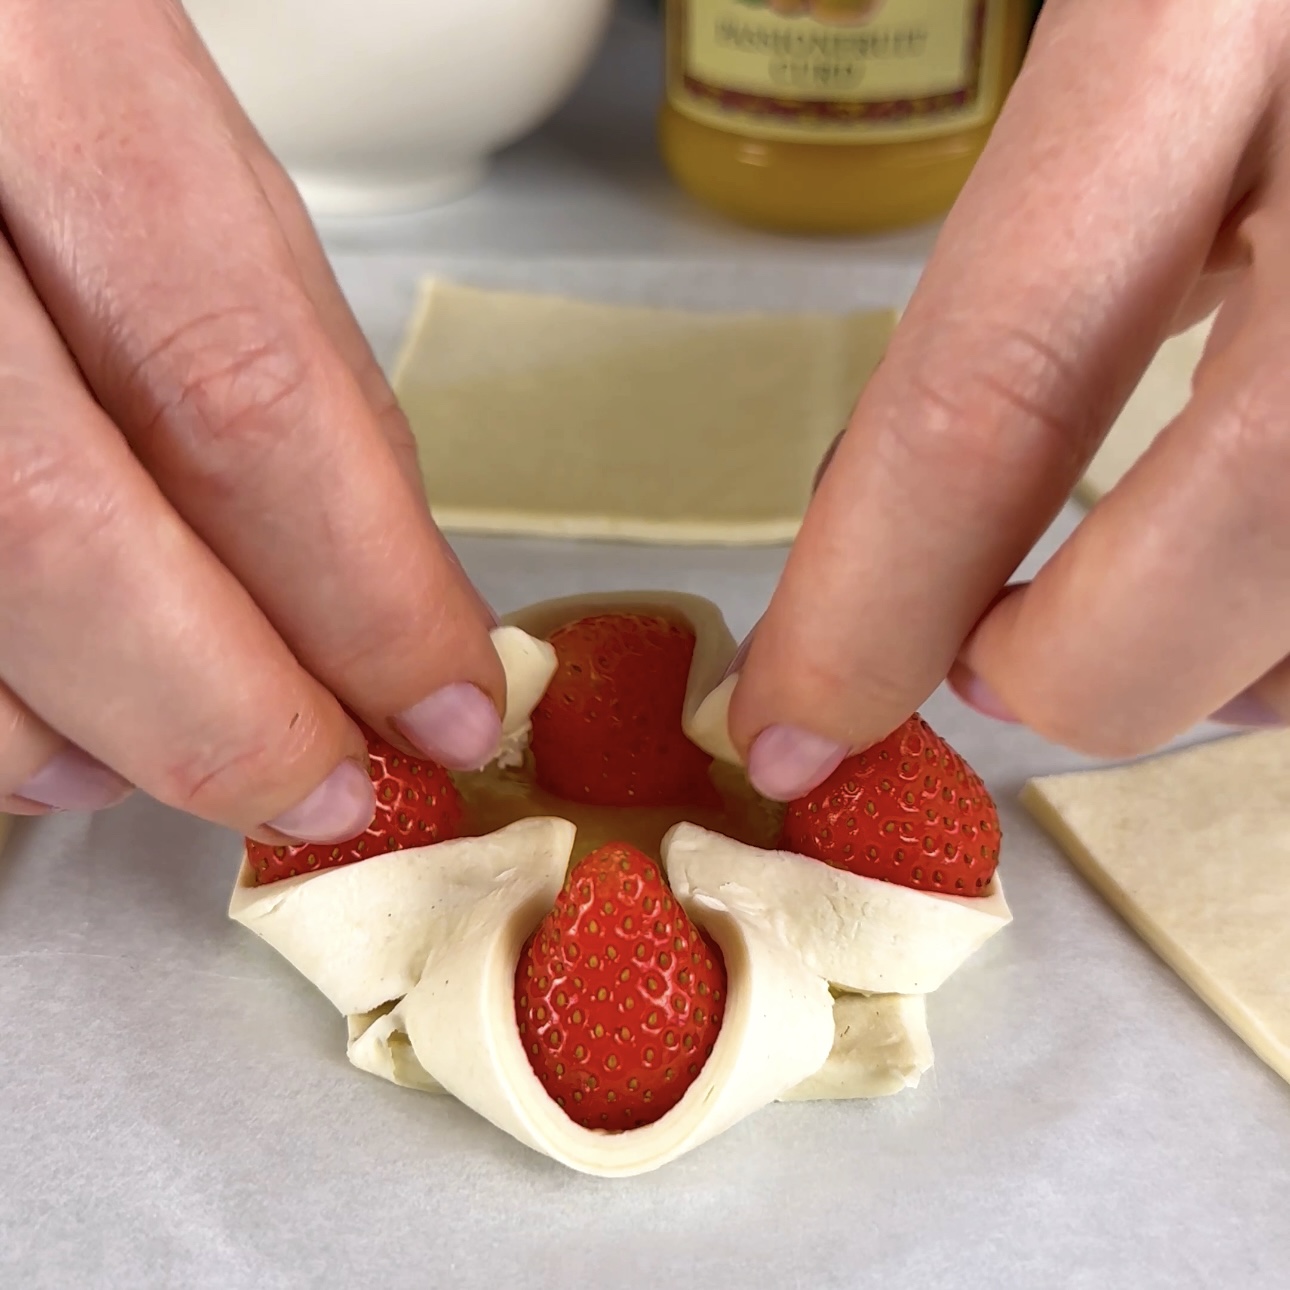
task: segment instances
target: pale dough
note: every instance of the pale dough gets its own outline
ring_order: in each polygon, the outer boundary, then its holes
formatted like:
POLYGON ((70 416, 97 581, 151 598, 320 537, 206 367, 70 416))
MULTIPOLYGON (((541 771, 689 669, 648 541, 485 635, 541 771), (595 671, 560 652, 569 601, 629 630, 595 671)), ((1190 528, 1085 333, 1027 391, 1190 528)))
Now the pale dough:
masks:
MULTIPOLYGON (((925 996, 839 994, 833 1001, 834 1044, 825 1063, 803 1081, 779 1096, 780 1101, 867 1099, 892 1095, 918 1086, 920 1079, 933 1064, 933 1052, 927 1026, 925 996)), ((349 1036, 348 1057, 356 1067, 400 1086, 442 1095, 448 1091, 420 1065, 407 1034, 402 1004, 347 1018, 349 1036)))
POLYGON ((1123 767, 1035 779, 1026 786, 1022 800, 1098 890, 1165 961, 1282 1077, 1290 1080, 1290 730, 1235 736, 1123 767))
POLYGON ((933 1065, 933 1053, 926 1021, 925 996, 876 995, 872 996, 844 994, 837 997, 834 1006, 834 1043, 827 1062, 814 1074, 779 1100, 786 1101, 862 1098, 890 1095, 918 1086, 921 1077, 933 1065))
POLYGON ((404 996, 419 980, 431 947, 466 926, 476 904, 497 890, 512 890, 517 874, 536 874, 547 884, 543 891, 548 909, 563 880, 573 842, 574 825, 562 820, 535 818, 519 821, 484 837, 455 839, 433 846, 394 851, 361 862, 256 886, 250 866, 245 863, 230 904, 230 916, 270 944, 345 1014, 363 1014, 404 996))
POLYGON ((577 1126, 549 1097, 529 1063, 516 1026, 514 1007, 515 962, 536 918, 515 915, 502 902, 492 903, 472 920, 471 934, 447 938, 432 949, 420 980, 400 1006, 408 1037, 420 1063, 445 1089, 518 1140, 575 1169, 604 1176, 627 1176, 655 1169, 704 1142, 795 1087, 827 1061, 835 1034, 829 989, 780 942, 743 921, 704 892, 681 901, 687 912, 722 948, 728 975, 725 1016, 712 1053, 679 1103, 656 1122, 629 1133, 607 1135, 577 1126))
POLYGON ((983 896, 961 897, 923 891, 841 870, 795 853, 757 848, 688 823, 679 823, 663 841, 669 884, 681 901, 694 890, 711 892, 745 921, 759 926, 791 947, 806 966, 837 987, 857 992, 920 995, 936 990, 977 949, 1012 920, 998 873, 983 896))
POLYGON ((437 521, 445 530, 668 542, 771 543, 790 540, 798 529, 816 467, 885 349, 896 315, 887 310, 847 315, 721 314, 600 305, 557 298, 481 290, 433 281, 426 283, 395 374, 394 385, 417 439, 427 489, 437 521))
POLYGON ((1163 343, 1077 487, 1076 496, 1090 506, 1112 489, 1151 444, 1157 435, 1183 410, 1190 398, 1193 373, 1199 362, 1212 325, 1212 317, 1163 343))

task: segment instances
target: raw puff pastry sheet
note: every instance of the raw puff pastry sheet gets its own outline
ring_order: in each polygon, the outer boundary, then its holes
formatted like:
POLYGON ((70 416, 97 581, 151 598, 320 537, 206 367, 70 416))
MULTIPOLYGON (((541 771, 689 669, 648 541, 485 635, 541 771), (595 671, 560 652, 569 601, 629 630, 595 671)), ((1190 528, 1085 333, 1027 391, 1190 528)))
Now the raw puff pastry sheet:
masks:
POLYGON ((882 355, 896 318, 890 310, 843 315, 709 313, 593 304, 553 297, 476 289, 434 280, 426 283, 395 374, 395 388, 416 435, 426 486, 438 522, 445 530, 663 542, 772 543, 790 540, 798 529, 816 467, 882 355))
POLYGON ((1228 738, 1121 767, 1040 778, 1027 784, 1022 800, 1095 887, 1171 967, 1278 1073, 1290 1081, 1290 731, 1276 731, 1228 738))

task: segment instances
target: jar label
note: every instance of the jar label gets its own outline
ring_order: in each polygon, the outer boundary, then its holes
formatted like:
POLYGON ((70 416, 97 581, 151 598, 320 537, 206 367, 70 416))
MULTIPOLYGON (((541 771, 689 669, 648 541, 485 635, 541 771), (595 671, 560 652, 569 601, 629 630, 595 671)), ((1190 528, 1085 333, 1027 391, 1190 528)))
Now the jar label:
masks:
POLYGON ((675 109, 700 122, 757 138, 825 142, 877 142, 920 139, 970 128, 990 120, 998 106, 991 91, 1002 50, 1000 0, 669 0, 668 97, 675 109))

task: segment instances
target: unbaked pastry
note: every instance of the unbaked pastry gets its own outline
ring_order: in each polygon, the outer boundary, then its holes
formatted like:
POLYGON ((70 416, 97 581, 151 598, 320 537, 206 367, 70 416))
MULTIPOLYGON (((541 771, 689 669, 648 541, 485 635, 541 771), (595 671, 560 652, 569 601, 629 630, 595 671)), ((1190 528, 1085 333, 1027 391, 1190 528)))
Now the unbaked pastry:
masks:
POLYGON ((426 486, 437 521, 445 530, 663 542, 770 543, 790 540, 797 531, 817 466, 884 350, 896 316, 888 310, 846 315, 719 314, 603 305, 428 281, 394 375, 394 386, 417 439, 426 486))
MULTIPOLYGON (((576 1169, 612 1177, 655 1169, 774 1100, 880 1096, 913 1086, 932 1063, 923 997, 1010 918, 998 878, 982 899, 946 897, 843 874, 815 861, 767 849, 778 823, 735 771, 741 790, 725 789, 739 816, 678 820, 679 812, 598 808, 515 794, 515 777, 493 768, 459 780, 472 819, 491 832, 257 886, 245 863, 230 905, 231 915, 271 944, 322 990, 348 1021, 348 1055, 355 1066, 409 1088, 449 1092, 519 1140, 576 1169), (723 1024, 711 1057, 677 1106, 651 1125, 618 1135, 581 1129, 550 1100, 520 1045, 514 1011, 514 969, 523 943, 555 899, 570 861, 610 836, 658 853, 678 902, 720 945, 727 965, 729 994, 723 1024), (531 813, 559 809, 568 819, 531 813)), ((736 646, 715 606, 696 597, 649 592, 574 597, 529 607, 494 633, 507 678, 505 758, 523 757, 523 731, 554 670, 553 650, 541 637, 577 618, 604 612, 663 612, 689 623, 696 636, 682 725, 701 747, 725 721, 721 703, 708 705, 736 646), (704 741, 694 727, 704 711, 704 741)))
POLYGON ((1145 940, 1274 1070, 1290 1081, 1290 730, 1232 737, 1121 767, 1033 779, 1021 799, 1090 881, 1145 940))
POLYGON ((1190 397, 1193 374, 1201 358, 1212 324, 1211 318, 1164 342, 1077 486, 1076 497, 1091 506, 1112 489, 1151 444, 1155 438, 1185 407, 1190 397))

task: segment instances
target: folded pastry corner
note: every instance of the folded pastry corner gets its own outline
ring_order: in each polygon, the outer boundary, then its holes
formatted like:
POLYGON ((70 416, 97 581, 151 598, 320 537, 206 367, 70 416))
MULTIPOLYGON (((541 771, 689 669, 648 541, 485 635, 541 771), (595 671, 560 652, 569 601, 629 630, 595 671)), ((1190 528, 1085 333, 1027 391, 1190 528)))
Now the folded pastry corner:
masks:
POLYGON ((445 939, 470 934, 482 906, 504 897, 549 904, 561 886, 573 846, 574 826, 565 820, 541 817, 518 821, 484 837, 471 837, 375 856, 358 863, 255 886, 249 866, 244 863, 230 903, 230 916, 268 943, 346 1015, 367 1013, 403 996, 418 982, 431 949, 445 939))
POLYGON ((919 995, 936 990, 977 949, 1012 920, 997 873, 982 896, 963 897, 920 890, 848 872, 792 852, 753 847, 684 822, 671 831, 663 844, 668 876, 679 898, 694 890, 707 891, 790 946, 805 965, 838 988, 865 993, 919 995))

